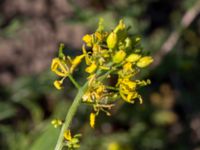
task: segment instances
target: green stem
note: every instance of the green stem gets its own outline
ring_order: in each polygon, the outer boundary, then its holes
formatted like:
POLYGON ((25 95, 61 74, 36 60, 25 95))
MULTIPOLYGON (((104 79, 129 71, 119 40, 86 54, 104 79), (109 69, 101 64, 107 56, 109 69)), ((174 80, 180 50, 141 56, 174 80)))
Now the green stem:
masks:
MULTIPOLYGON (((68 129, 71 122, 81 102, 82 97, 86 90, 88 86, 88 82, 87 82, 82 86, 84 87, 80 87, 80 86, 74 79, 70 74, 69 77, 72 82, 78 89, 78 93, 75 98, 72 104, 69 109, 65 119, 65 121, 62 126, 59 136, 55 149, 56 150, 62 150, 64 137, 64 132, 68 129)), ((98 78, 99 80, 100 81, 101 81, 107 77, 107 75, 108 75, 114 70, 110 70, 103 75, 98 78)), ((97 73, 99 74, 102 72, 97 73)))
POLYGON ((70 108, 69 109, 65 119, 65 121, 61 129, 59 137, 56 145, 55 150, 62 150, 63 144, 62 145, 64 138, 64 132, 68 129, 71 122, 77 110, 79 105, 80 105, 82 97, 84 93, 87 88, 87 84, 88 86, 87 82, 86 82, 83 87, 79 88, 78 94, 76 96, 70 108))
POLYGON ((68 74, 70 75, 68 76, 71 81, 77 89, 80 89, 80 85, 76 82, 72 75, 68 74))

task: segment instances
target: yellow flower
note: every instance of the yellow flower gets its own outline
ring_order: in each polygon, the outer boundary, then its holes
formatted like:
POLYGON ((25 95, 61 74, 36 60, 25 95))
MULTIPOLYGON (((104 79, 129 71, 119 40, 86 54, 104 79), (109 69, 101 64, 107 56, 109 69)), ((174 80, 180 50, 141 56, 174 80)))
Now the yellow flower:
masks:
POLYGON ((62 121, 59 119, 55 119, 51 121, 51 123, 56 129, 57 127, 62 125, 62 121))
POLYGON ((112 32, 111 32, 107 38, 107 45, 109 49, 113 49, 117 46, 118 38, 116 33, 112 32))
POLYGON ((80 64, 82 59, 84 58, 84 54, 77 56, 72 60, 72 65, 70 69, 71 74, 72 73, 76 67, 80 64))
POLYGON ((52 59, 51 70, 59 76, 63 77, 68 76, 69 72, 69 69, 67 65, 62 62, 59 58, 55 58, 53 60, 52 59))
POLYGON ((136 65, 141 68, 147 67, 149 65, 153 62, 153 58, 150 56, 145 56, 140 59, 139 60, 136 65))
POLYGON ((62 86, 63 80, 55 80, 54 82, 54 86, 57 87, 55 88, 59 90, 63 88, 62 86))
POLYGON ((137 86, 136 82, 132 81, 131 81, 128 79, 119 79, 117 85, 119 85, 119 93, 123 99, 124 100, 127 102, 131 103, 135 103, 134 102, 133 100, 138 97, 138 93, 136 91, 136 86, 137 86))
POLYGON ((92 73, 96 70, 97 66, 95 62, 91 62, 93 63, 84 70, 87 71, 85 72, 92 73))
POLYGON ((64 133, 64 138, 69 141, 73 140, 72 139, 71 133, 70 130, 66 130, 64 133))
POLYGON ((137 54, 133 54, 135 53, 131 54, 126 58, 126 62, 127 61, 132 63, 138 61, 141 57, 141 55, 137 54))
POLYGON ((120 50, 117 52, 116 53, 113 57, 113 62, 115 63, 119 63, 123 61, 126 56, 126 53, 122 50, 120 50))
POLYGON ((92 45, 92 36, 88 34, 86 34, 82 39, 87 45, 87 46, 91 47, 92 45))
POLYGON ((120 95, 123 99, 124 100, 129 103, 134 103, 134 99, 137 98, 138 94, 136 91, 131 91, 120 89, 119 94, 120 92, 120 95))
POLYGON ((90 125, 93 129, 95 125, 95 121, 96 115, 95 113, 90 113, 90 125))
POLYGON ((132 81, 125 79, 124 82, 124 84, 128 86, 128 88, 133 89, 137 88, 136 87, 136 83, 132 81))

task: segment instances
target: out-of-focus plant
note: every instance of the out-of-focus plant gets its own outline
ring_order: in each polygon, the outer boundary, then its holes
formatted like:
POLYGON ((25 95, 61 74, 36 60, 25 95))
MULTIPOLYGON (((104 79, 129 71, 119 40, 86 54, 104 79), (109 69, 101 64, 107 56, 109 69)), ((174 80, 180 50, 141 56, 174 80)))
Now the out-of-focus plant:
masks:
POLYGON ((73 58, 66 56, 63 52, 64 44, 60 45, 58 57, 54 58, 51 65, 51 70, 61 78, 54 81, 54 86, 59 90, 63 89, 62 85, 65 79, 69 78, 70 80, 78 90, 77 94, 72 104, 69 109, 65 119, 63 122, 58 119, 53 120, 52 123, 55 127, 61 126, 60 134, 56 145, 55 150, 61 150, 65 145, 70 149, 74 149, 79 148, 79 140, 80 134, 72 136, 69 127, 72 120, 78 108, 81 103, 93 106, 93 110, 90 114, 90 126, 94 129, 96 117, 101 112, 105 112, 109 116, 111 115, 109 111, 114 107, 118 100, 122 99, 126 102, 133 104, 138 99, 141 105, 143 102, 142 96, 138 92, 138 88, 150 84, 150 80, 139 80, 140 72, 152 63, 154 59, 150 56, 147 56, 143 50, 141 44, 141 38, 138 36, 129 35, 129 29, 121 19, 118 25, 110 32, 104 30, 103 19, 100 19, 98 29, 92 34, 86 34, 83 38, 84 43, 82 47, 82 54, 73 58), (85 71, 89 74, 85 83, 86 84, 81 85, 76 81, 72 75, 76 68, 85 59, 86 66, 85 71), (118 78, 115 83, 109 84, 108 79, 112 78, 114 77, 118 78), (92 50, 90 51, 86 51, 86 46, 92 50))

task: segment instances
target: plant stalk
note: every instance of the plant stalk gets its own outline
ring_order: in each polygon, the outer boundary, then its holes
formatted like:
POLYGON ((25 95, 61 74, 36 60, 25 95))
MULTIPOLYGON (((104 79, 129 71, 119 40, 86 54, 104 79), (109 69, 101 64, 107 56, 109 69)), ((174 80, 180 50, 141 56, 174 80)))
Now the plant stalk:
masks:
POLYGON ((82 97, 84 93, 87 88, 88 83, 86 82, 83 87, 79 88, 78 94, 76 96, 72 104, 69 109, 65 119, 65 121, 62 126, 59 136, 55 149, 56 150, 62 150, 64 137, 64 132, 68 129, 71 122, 81 102, 82 97))
MULTIPOLYGON (((82 97, 86 90, 88 86, 88 82, 86 82, 81 88, 77 82, 76 83, 72 76, 69 76, 70 79, 73 83, 78 89, 78 93, 75 98, 72 104, 69 109, 65 119, 65 121, 62 126, 59 136, 55 149, 56 150, 62 150, 64 137, 64 132, 68 129, 71 122, 81 102, 82 97)), ((99 81, 101 81, 107 77, 110 73, 114 71, 115 70, 110 70, 103 75, 99 77, 99 81)), ((99 72, 96 74, 100 74, 102 72, 99 72)))

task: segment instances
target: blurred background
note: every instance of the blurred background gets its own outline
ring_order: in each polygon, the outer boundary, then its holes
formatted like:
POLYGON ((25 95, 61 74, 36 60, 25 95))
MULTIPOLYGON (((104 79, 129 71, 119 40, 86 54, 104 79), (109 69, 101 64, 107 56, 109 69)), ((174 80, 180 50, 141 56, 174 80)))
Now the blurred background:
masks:
MULTIPOLYGON (((144 99, 144 104, 135 103, 134 105, 126 104, 118 106, 111 112, 113 116, 109 117, 102 113, 97 118, 96 128, 92 130, 89 126, 89 115, 91 108, 84 105, 79 108, 76 117, 73 121, 72 133, 82 133, 81 144, 81 150, 196 150, 200 150, 200 84, 199 80, 200 74, 200 13, 200 0, 194 0, 87 0, 83 1, 79 0, 0 0, 0 149, 5 150, 53 150, 58 136, 59 130, 54 128, 50 123, 53 118, 64 118, 67 111, 77 91, 67 79, 65 89, 61 91, 57 91, 53 86, 53 81, 57 78, 50 70, 51 61, 57 54, 58 45, 61 42, 65 43, 68 54, 73 55, 79 54, 82 43, 81 37, 86 33, 92 33, 96 28, 100 17, 104 18, 107 31, 110 30, 118 23, 119 19, 124 18, 126 24, 132 26, 131 31, 132 34, 140 34, 143 38, 143 47, 154 56, 155 62, 144 74, 143 79, 150 78, 153 83, 149 86, 141 89, 140 92, 144 99)), ((83 69, 79 69, 74 75, 82 82, 86 76, 83 69)))

